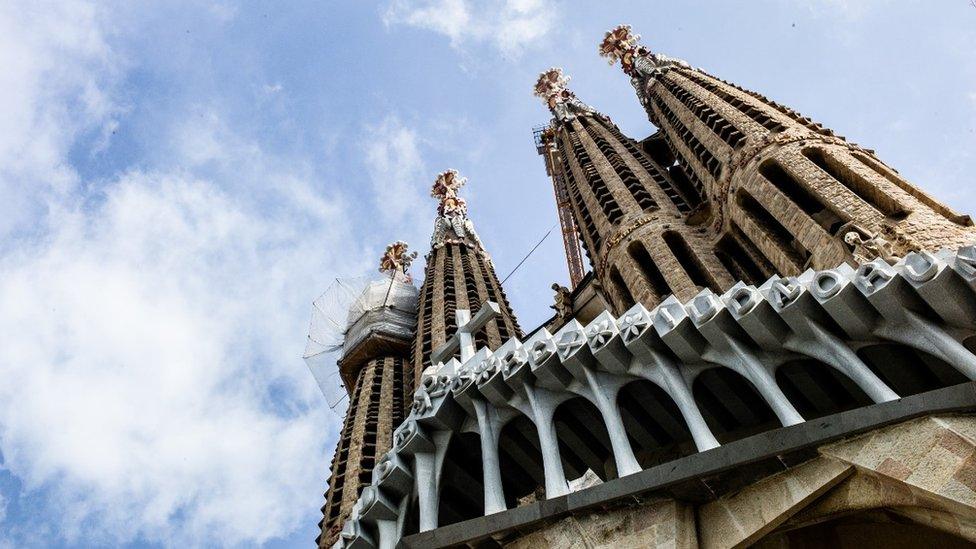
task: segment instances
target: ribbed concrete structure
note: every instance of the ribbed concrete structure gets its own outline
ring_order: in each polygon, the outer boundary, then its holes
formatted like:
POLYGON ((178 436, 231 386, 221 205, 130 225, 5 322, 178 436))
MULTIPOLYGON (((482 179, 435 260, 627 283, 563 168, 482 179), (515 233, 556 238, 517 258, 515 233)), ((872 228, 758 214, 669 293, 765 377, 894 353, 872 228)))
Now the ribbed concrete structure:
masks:
POLYGON ((349 394, 349 404, 330 469, 329 482, 317 544, 321 547, 331 547, 338 539, 342 524, 348 517, 363 488, 371 482, 373 466, 392 446, 393 432, 407 416, 413 381, 409 352, 412 341, 417 303, 417 290, 406 271, 416 254, 407 254, 407 245, 399 241, 388 246, 379 269, 391 277, 370 283, 350 307, 338 369, 349 394))
POLYGON ((577 226, 581 228, 582 240, 595 272, 618 313, 638 302, 651 308, 672 294, 686 300, 705 288, 719 292, 733 284, 734 277, 713 252, 711 244, 701 230, 688 224, 690 216, 700 213, 703 205, 698 189, 683 177, 675 178, 645 153, 636 141, 624 135, 609 118, 580 101, 566 86, 567 79, 559 69, 552 69, 540 75, 535 91, 548 105, 554 116, 550 130, 543 133, 542 143, 550 149, 550 169, 567 188, 577 226))
POLYGON ((976 236, 970 217, 957 214, 900 176, 868 150, 852 143, 782 105, 713 76, 681 60, 654 53, 639 45, 629 26, 620 26, 607 33, 599 51, 613 61, 619 60, 633 84, 651 122, 659 128, 679 164, 712 206, 712 230, 750 255, 732 259, 760 267, 771 264, 779 274, 794 275, 808 268, 827 268, 860 253, 862 248, 890 248, 891 257, 900 257, 913 250, 970 244, 976 236))
POLYGON ((332 461, 326 503, 322 510, 324 519, 320 524, 322 532, 317 541, 320 547, 330 547, 337 540, 343 522, 348 516, 363 487, 370 482, 373 469, 379 458, 391 448, 393 429, 401 424, 405 416, 404 387, 409 381, 405 376, 405 365, 410 366, 405 356, 388 356, 370 360, 359 371, 359 375, 353 388, 336 451, 332 461))
POLYGON ((421 296, 411 368, 411 407, 343 525, 337 548, 452 547, 816 547, 971 547, 976 541, 976 233, 969 217, 956 214, 909 183, 867 151, 768 99, 640 46, 628 26, 609 31, 599 51, 624 67, 658 132, 640 143, 624 135, 610 119, 577 99, 558 68, 542 74, 536 87, 555 119, 535 140, 555 187, 573 291, 557 287, 556 317, 523 337, 457 190, 465 182, 452 171, 441 174, 431 193, 440 200, 421 296), (577 235, 594 271, 581 277, 577 235))
POLYGON ((419 384, 421 374, 430 364, 430 354, 445 342, 457 329, 455 310, 466 309, 473 314, 488 300, 501 305, 501 315, 489 322, 475 337, 477 345, 496 348, 509 338, 520 336, 522 332, 513 313, 496 274, 491 260, 467 215, 466 202, 456 194, 465 181, 452 169, 439 175, 432 189, 432 195, 439 200, 438 213, 431 241, 431 249, 426 258, 425 276, 420 291, 416 337, 414 342, 412 368, 415 384, 419 384))

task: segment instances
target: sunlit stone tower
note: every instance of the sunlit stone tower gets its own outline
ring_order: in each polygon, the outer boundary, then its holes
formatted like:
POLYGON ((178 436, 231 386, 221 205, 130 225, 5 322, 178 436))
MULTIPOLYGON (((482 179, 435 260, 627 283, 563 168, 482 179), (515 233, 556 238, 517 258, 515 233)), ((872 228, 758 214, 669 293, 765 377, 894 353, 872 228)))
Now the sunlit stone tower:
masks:
POLYGON ((408 410, 412 383, 412 369, 409 357, 416 319, 417 291, 406 271, 417 253, 407 254, 407 244, 399 241, 387 247, 379 269, 390 277, 372 282, 350 307, 339 367, 343 381, 349 392, 349 404, 332 463, 326 502, 322 509, 321 534, 317 540, 319 547, 331 547, 337 540, 342 526, 364 486, 369 484, 376 461, 391 448, 393 431, 403 420, 408 410))
MULTIPOLYGON (((439 175, 432 193, 440 202, 421 293, 409 374, 411 407, 343 524, 337 548, 556 547, 601 546, 724 549, 731 547, 810 548, 972 547, 976 540, 976 250, 976 234, 968 217, 955 214, 905 181, 871 154, 777 104, 716 79, 682 62, 643 50, 627 26, 609 32, 600 52, 622 63, 658 132, 639 143, 622 134, 611 120, 575 98, 558 68, 542 74, 535 88, 555 118, 535 139, 554 186, 573 289, 557 287, 556 316, 523 336, 457 191, 464 182, 453 170, 439 175), (583 274, 576 234, 590 259, 593 274, 583 274)), ((347 419, 347 429, 355 433, 359 420, 347 419)))
POLYGON ((975 234, 970 217, 958 214, 920 190, 874 156, 873 152, 851 143, 792 110, 762 96, 719 79, 683 61, 652 52, 637 43, 639 39, 625 24, 608 32, 599 51, 612 62, 620 61, 652 123, 659 127, 678 162, 712 207, 712 226, 736 242, 759 268, 769 263, 781 274, 797 274, 808 267, 827 268, 850 258, 863 247, 890 247, 890 255, 900 257, 911 251, 961 245, 972 241, 975 234))
POLYGON ((651 308, 671 294, 687 300, 706 287, 719 292, 733 283, 733 278, 713 252, 710 244, 699 229, 688 224, 688 218, 698 212, 702 203, 698 189, 682 177, 675 178, 645 153, 636 141, 624 135, 608 117, 580 101, 566 86, 568 79, 557 67, 540 74, 534 91, 549 107, 554 117, 550 129, 542 134, 543 144, 550 148, 550 170, 567 188, 577 226, 581 228, 583 243, 595 271, 617 312, 622 312, 637 302, 651 308))
POLYGON ((431 249, 426 258, 425 278, 420 291, 416 336, 413 348, 412 370, 415 384, 419 382, 424 369, 429 366, 431 353, 446 342, 457 329, 455 310, 464 308, 474 314, 486 300, 496 302, 501 308, 501 313, 476 334, 476 345, 496 348, 509 338, 522 333, 495 272, 491 259, 467 215, 466 201, 458 195, 458 191, 467 181, 454 170, 449 170, 438 175, 430 194, 439 201, 431 242, 431 249))

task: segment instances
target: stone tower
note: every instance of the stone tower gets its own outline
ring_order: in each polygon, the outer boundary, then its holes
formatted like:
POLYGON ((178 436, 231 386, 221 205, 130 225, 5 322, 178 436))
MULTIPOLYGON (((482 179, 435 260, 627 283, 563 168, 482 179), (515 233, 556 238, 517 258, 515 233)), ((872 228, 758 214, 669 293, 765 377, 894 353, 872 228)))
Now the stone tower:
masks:
POLYGON ((420 290, 416 335, 414 342, 412 364, 414 387, 419 383, 422 372, 430 363, 430 354, 457 331, 456 309, 466 309, 475 313, 485 301, 497 302, 501 308, 501 314, 490 322, 476 336, 477 345, 496 348, 511 337, 519 337, 522 333, 498 279, 491 260, 467 215, 466 201, 457 194, 466 181, 453 169, 439 174, 430 192, 439 202, 431 243, 431 249, 426 258, 425 278, 420 290))
POLYGON ((766 276, 771 270, 783 275, 795 275, 809 268, 829 268, 844 261, 903 256, 913 250, 960 246, 972 241, 975 234, 970 217, 959 215, 900 176, 867 149, 857 146, 788 108, 762 96, 719 79, 683 61, 651 52, 640 44, 628 25, 619 26, 607 33, 599 51, 613 63, 618 61, 632 82, 651 122, 659 128, 672 154, 700 195, 709 203, 712 217, 709 223, 717 238, 716 245, 737 277, 749 280, 749 271, 766 276))
POLYGON ((595 272, 618 314, 638 302, 651 309, 671 294, 687 300, 706 287, 719 292, 733 283, 733 277, 716 256, 702 229, 688 224, 703 210, 700 189, 678 173, 677 177, 653 160, 636 141, 624 135, 610 119, 582 102, 566 86, 568 79, 557 67, 540 74, 534 93, 545 101, 554 116, 551 126, 542 136, 542 144, 549 148, 548 168, 567 188, 576 222, 581 229, 583 244, 595 272))
POLYGON ((416 253, 408 254, 406 243, 397 242, 388 246, 379 269, 390 277, 370 283, 349 310, 339 369, 349 395, 349 404, 332 464, 318 543, 319 547, 331 547, 339 537, 342 525, 349 515, 364 486, 370 483, 374 466, 380 457, 390 449, 394 429, 401 424, 410 405, 412 374, 409 352, 416 322, 417 290, 406 271, 416 253))

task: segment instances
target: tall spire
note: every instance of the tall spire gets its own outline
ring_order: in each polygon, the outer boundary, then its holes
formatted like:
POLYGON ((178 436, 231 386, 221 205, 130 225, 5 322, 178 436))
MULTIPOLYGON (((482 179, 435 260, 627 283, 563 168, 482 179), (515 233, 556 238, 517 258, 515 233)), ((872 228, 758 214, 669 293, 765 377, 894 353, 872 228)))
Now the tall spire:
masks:
POLYGON ((339 537, 342 524, 351 513, 359 495, 370 480, 373 467, 392 445, 394 429, 398 427, 409 411, 405 406, 413 388, 413 374, 409 357, 415 329, 418 293, 407 272, 417 254, 408 252, 409 246, 402 240, 388 245, 380 261, 380 271, 391 278, 371 281, 347 309, 339 371, 349 395, 349 402, 332 463, 318 542, 320 548, 332 547, 339 537))
POLYGON ((619 61, 624 72, 631 77, 652 77, 656 71, 666 68, 676 66, 686 68, 691 68, 687 62, 661 54, 652 53, 649 49, 640 44, 640 35, 634 34, 630 25, 619 25, 606 32, 604 39, 599 46, 599 52, 602 57, 606 57, 611 65, 619 61))
POLYGON ((438 202, 437 215, 431 240, 431 249, 426 258, 425 278, 421 290, 413 363, 415 379, 419 383, 421 373, 430 363, 431 352, 445 342, 457 329, 455 310, 462 309, 477 311, 487 300, 500 304, 501 314, 489 322, 475 338, 479 346, 496 348, 511 337, 521 335, 521 331, 505 296, 489 256, 471 221, 467 216, 467 203, 457 194, 467 180, 454 169, 439 173, 431 189, 431 194, 438 202))
POLYGON ((541 98, 548 107, 558 122, 566 122, 581 114, 602 115, 594 109, 577 98, 567 85, 571 77, 564 75, 562 68, 554 67, 541 73, 534 87, 534 95, 541 98))
POLYGON ((432 248, 437 249, 449 243, 464 244, 487 256, 484 246, 476 232, 473 224, 467 216, 467 205, 465 200, 458 195, 458 191, 468 180, 464 177, 460 176, 457 170, 449 169, 438 175, 431 189, 431 196, 438 200, 437 216, 431 241, 432 248))
POLYGON ((672 178, 670 172, 650 158, 637 142, 623 134, 607 117, 580 101, 568 87, 569 78, 559 68, 552 68, 540 74, 534 89, 535 95, 543 99, 556 118, 547 133, 540 135, 540 144, 556 193, 568 264, 573 265, 573 239, 580 234, 597 278, 608 292, 613 308, 621 312, 640 302, 651 308, 672 293, 688 299, 705 287, 716 289, 732 283, 731 277, 689 222, 707 218, 707 211, 701 208, 700 192, 686 180, 672 178), (563 220, 571 216, 572 224, 563 220))
POLYGON ((720 244, 726 243, 725 262, 737 277, 760 282, 773 272, 794 276, 809 268, 824 269, 845 261, 857 262, 868 242, 890 241, 894 256, 903 256, 914 249, 964 245, 973 240, 976 229, 970 219, 955 212, 914 186, 876 157, 873 151, 848 142, 825 127, 762 95, 716 77, 676 59, 654 53, 639 44, 639 37, 623 24, 606 33, 598 51, 612 63, 619 61, 637 91, 637 96, 685 176, 708 202, 711 229, 720 244))

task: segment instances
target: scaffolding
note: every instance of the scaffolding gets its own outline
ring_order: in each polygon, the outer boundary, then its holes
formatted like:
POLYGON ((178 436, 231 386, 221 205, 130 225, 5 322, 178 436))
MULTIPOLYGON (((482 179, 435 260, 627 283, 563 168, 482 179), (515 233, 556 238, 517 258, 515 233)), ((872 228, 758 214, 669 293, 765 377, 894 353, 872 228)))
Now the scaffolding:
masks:
POLYGON ((551 126, 546 125, 533 128, 533 136, 537 151, 545 159, 546 171, 552 181, 569 274, 572 289, 575 289, 582 279, 585 271, 580 248, 579 234, 573 216, 569 193, 564 180, 555 168, 555 157, 558 153, 553 144, 551 138, 552 133, 551 126))

